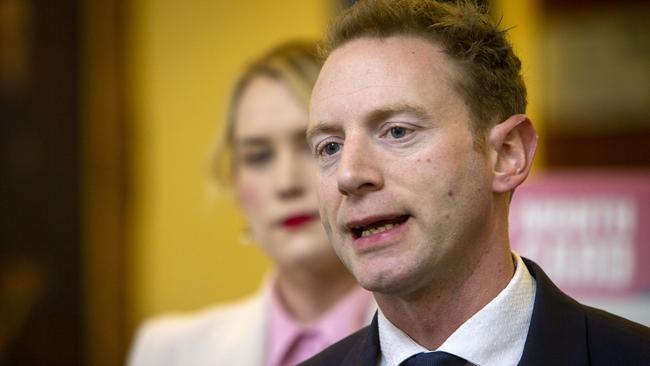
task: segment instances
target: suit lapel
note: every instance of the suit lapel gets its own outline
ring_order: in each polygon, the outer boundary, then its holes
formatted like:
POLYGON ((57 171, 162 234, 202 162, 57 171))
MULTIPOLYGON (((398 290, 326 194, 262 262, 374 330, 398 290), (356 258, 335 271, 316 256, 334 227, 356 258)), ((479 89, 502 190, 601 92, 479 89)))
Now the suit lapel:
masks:
POLYGON ((379 344, 378 327, 377 312, 375 312, 371 324, 365 328, 362 336, 357 338, 356 342, 350 349, 342 364, 344 366, 375 366, 377 365, 380 348, 379 344))
POLYGON ((524 350, 519 365, 588 365, 588 353, 586 333, 586 317, 580 305, 575 301, 560 291, 551 281, 538 265, 523 257, 525 264, 536 281, 536 288, 533 312, 524 350))

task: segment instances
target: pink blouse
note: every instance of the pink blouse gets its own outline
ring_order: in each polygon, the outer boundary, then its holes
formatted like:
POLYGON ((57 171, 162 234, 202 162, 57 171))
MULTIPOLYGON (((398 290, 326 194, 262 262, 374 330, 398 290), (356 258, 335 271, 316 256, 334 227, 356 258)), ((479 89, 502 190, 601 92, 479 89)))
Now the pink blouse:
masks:
POLYGON ((292 366, 307 359, 369 323, 374 310, 371 306, 376 308, 371 293, 357 286, 351 290, 320 318, 312 323, 307 325, 298 324, 286 310, 283 305, 275 283, 271 282, 270 290, 271 294, 269 325, 267 336, 266 366, 292 366))

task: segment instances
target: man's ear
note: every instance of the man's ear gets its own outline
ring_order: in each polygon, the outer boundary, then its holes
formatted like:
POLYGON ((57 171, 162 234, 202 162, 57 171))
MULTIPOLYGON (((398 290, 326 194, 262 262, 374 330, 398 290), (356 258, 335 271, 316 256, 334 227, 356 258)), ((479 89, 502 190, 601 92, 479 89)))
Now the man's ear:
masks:
POLYGON ((522 114, 518 114, 510 117, 504 121, 494 126, 490 131, 488 137, 488 144, 494 158, 493 163, 493 181, 492 186, 494 192, 503 193, 508 192, 513 190, 525 180, 531 168, 537 144, 537 135, 534 127, 528 117, 522 114))

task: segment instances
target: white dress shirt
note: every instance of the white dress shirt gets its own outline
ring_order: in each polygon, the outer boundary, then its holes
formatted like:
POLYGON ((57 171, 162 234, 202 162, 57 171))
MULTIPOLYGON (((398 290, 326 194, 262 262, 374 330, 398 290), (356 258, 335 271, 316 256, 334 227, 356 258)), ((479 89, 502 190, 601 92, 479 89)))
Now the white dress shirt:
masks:
POLYGON ((533 308, 536 288, 535 282, 519 255, 513 252, 516 268, 514 276, 505 288, 491 301, 464 323, 436 350, 428 350, 416 342, 390 322, 379 309, 378 316, 378 325, 381 353, 379 366, 396 366, 413 355, 422 352, 442 351, 456 355, 468 361, 470 365, 487 366, 503 366, 516 365, 520 359, 524 348, 533 308))

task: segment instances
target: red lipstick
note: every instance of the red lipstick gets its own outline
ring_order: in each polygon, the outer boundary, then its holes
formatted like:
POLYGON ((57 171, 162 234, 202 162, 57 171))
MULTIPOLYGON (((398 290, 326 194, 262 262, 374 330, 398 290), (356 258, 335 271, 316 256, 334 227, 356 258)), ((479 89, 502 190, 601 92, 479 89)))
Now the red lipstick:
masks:
POLYGON ((301 215, 292 216, 288 217, 282 221, 282 227, 289 229, 295 229, 309 223, 318 217, 314 215, 305 214, 301 215))

